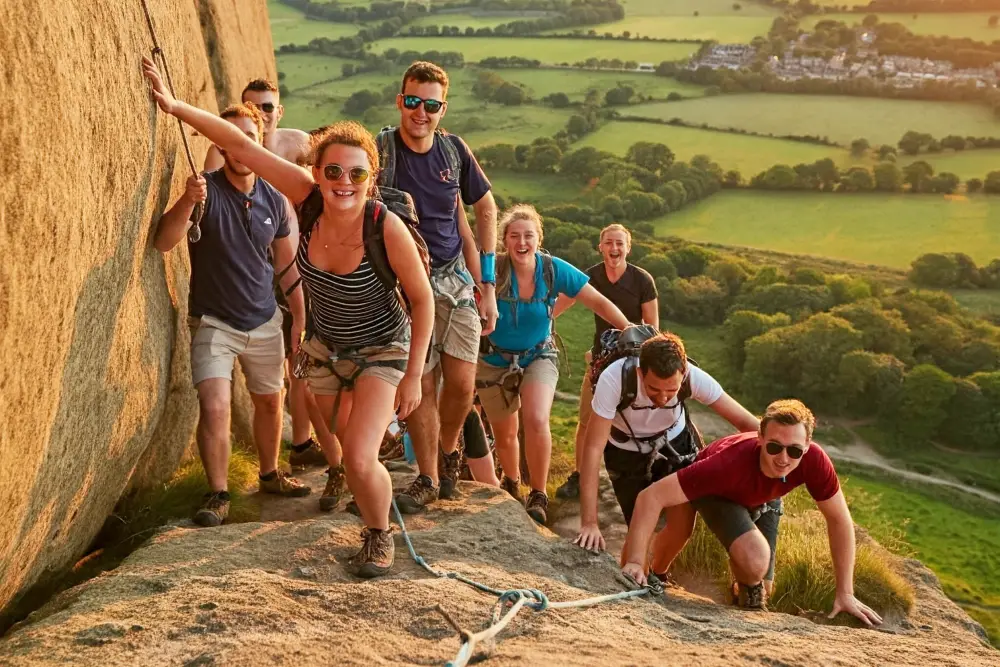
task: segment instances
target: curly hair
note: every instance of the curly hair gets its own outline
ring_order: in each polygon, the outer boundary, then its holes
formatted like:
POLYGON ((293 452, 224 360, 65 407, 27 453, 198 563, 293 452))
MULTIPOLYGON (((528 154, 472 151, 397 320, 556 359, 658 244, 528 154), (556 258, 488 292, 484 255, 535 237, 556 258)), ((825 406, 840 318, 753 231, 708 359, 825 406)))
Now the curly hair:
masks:
POLYGON ((224 119, 228 119, 241 117, 253 120, 258 130, 258 143, 263 142, 264 127, 263 118, 257 108, 250 104, 239 103, 231 105, 227 107, 220 113, 220 117, 224 119))
POLYGON ((639 367, 644 373, 653 372, 658 378, 669 378, 680 372, 683 376, 687 371, 687 359, 684 344, 680 337, 670 332, 661 332, 661 333, 645 341, 640 348, 639 361, 639 367))
POLYGON ((327 148, 332 145, 340 145, 356 147, 364 150, 370 162, 372 187, 379 169, 379 162, 378 149, 374 137, 364 126, 355 121, 338 121, 322 129, 322 131, 311 138, 311 143, 313 147, 308 163, 320 167, 321 160, 327 148))
POLYGON ((769 423, 774 422, 784 425, 792 426, 801 423, 805 428, 807 442, 811 440, 816 422, 814 414, 800 401, 796 399, 782 399, 773 402, 768 405, 760 420, 760 435, 764 434, 769 423))

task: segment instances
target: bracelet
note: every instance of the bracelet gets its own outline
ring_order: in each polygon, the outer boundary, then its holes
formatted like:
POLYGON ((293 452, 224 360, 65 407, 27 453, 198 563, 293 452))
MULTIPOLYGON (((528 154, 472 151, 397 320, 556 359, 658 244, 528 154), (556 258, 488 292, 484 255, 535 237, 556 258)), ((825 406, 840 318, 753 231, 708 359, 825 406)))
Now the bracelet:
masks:
POLYGON ((495 262, 496 258, 495 253, 481 253, 481 272, 482 282, 485 283, 495 284, 496 280, 495 262))

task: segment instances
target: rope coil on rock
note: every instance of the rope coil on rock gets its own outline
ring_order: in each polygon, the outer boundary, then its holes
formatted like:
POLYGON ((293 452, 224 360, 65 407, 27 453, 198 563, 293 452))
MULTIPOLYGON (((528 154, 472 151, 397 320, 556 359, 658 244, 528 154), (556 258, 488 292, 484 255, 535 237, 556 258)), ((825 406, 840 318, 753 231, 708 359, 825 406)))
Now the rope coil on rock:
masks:
POLYGON ((391 504, 402 535, 412 560, 435 577, 457 580, 498 598, 493 611, 491 625, 480 632, 472 633, 464 629, 438 604, 435 608, 456 631, 460 636, 462 644, 455 659, 446 663, 446 667, 465 667, 471 659, 477 645, 490 641, 506 627, 522 608, 526 606, 535 611, 540 612, 550 609, 563 609, 588 607, 602 603, 638 597, 650 594, 663 594, 662 586, 649 584, 639 589, 571 601, 551 602, 543 592, 537 589, 515 589, 502 591, 468 578, 456 572, 442 572, 431 567, 424 558, 417 555, 394 497, 391 504))
MULTIPOLYGON (((160 61, 171 95, 176 97, 165 54, 159 43, 150 12, 146 0, 140 0, 153 44, 153 48, 151 52, 154 63, 158 54, 160 61)), ((192 225, 187 234, 190 243, 197 243, 201 237, 200 223, 204 213, 204 205, 200 201, 195 207, 192 217, 192 225)), ((181 120, 177 119, 178 125, 189 166, 193 175, 198 177, 198 170, 181 120)))

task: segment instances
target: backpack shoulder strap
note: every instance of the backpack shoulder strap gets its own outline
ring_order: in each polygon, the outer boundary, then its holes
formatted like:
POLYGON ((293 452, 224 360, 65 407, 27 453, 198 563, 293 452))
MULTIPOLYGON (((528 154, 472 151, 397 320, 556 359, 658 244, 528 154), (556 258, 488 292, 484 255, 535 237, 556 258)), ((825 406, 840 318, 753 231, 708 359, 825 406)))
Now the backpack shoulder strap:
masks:
POLYGON ((309 234, 323 211, 323 199, 317 183, 313 188, 309 195, 299 205, 296 211, 298 218, 299 231, 300 237, 309 234))
POLYGON ((376 137, 380 167, 376 182, 378 186, 389 187, 393 187, 395 182, 396 151, 395 146, 395 127, 391 126, 385 126, 379 132, 376 137))
POLYGON ((683 379, 681 387, 677 395, 677 401, 682 403, 692 396, 691 381, 691 366, 698 366, 697 362, 690 358, 687 359, 688 365, 688 370, 683 379))
POLYGON ((617 409, 622 415, 623 420, 625 420, 623 412, 632 405, 637 395, 638 386, 637 371, 638 362, 636 358, 632 357, 625 357, 621 370, 621 393, 617 409))
POLYGON ((442 147, 448 160, 449 166, 456 177, 460 179, 462 162, 460 153, 455 141, 456 135, 451 134, 446 131, 439 128, 435 132, 442 141, 442 147))
POLYGON ((397 278, 389 262, 384 239, 384 224, 386 216, 386 206, 380 202, 370 199, 366 204, 363 226, 363 240, 368 261, 380 282, 386 289, 391 290, 396 288, 397 278))

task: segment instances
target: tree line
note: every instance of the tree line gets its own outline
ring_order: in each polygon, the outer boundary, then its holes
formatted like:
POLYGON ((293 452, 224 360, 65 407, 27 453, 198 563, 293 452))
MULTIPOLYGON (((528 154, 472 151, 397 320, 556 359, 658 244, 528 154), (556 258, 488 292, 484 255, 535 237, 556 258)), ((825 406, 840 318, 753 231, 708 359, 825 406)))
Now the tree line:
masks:
POLYGON ((982 267, 978 267, 973 259, 964 253, 925 253, 913 261, 908 276, 909 280, 918 286, 943 289, 955 288, 964 289, 982 288, 987 289, 1000 289, 1000 259, 994 259, 982 267))

